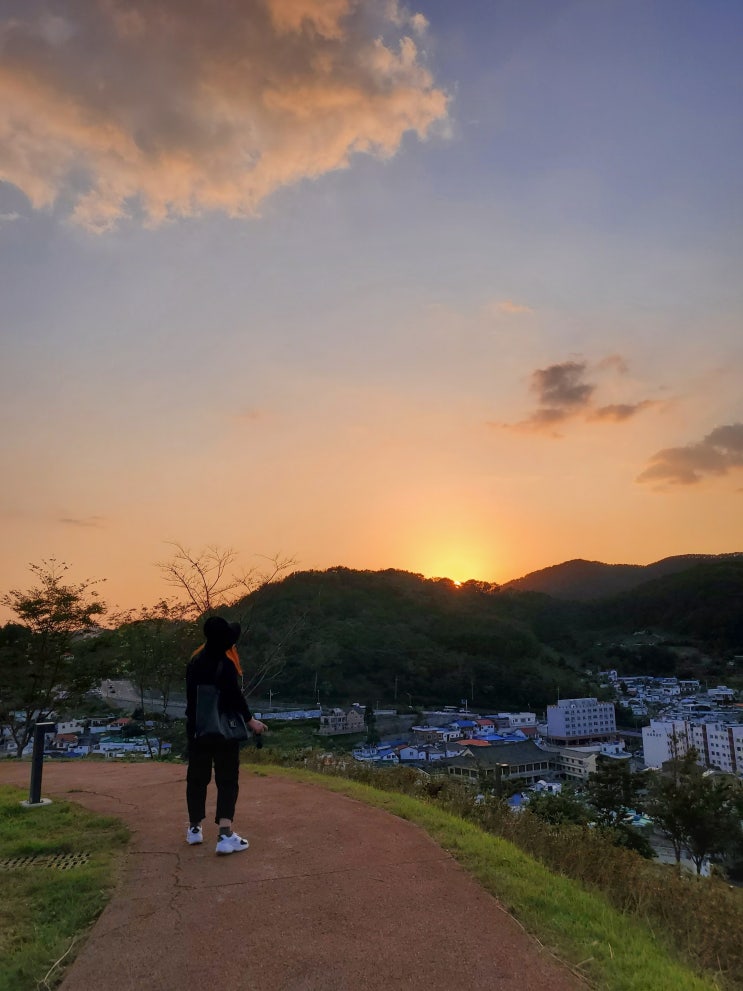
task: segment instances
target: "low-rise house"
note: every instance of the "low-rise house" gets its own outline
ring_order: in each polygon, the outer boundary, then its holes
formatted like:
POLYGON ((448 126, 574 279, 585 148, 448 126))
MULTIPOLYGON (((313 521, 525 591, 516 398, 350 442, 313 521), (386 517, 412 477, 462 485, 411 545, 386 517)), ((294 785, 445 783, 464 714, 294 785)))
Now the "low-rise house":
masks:
POLYGON ((723 703, 734 702, 736 698, 736 691, 723 685, 719 685, 714 688, 708 690, 707 695, 712 702, 723 703))
POLYGON ((61 733, 57 732, 49 745, 51 750, 65 751, 77 747, 79 741, 79 737, 77 733, 61 733))
POLYGON ((434 761, 439 761, 449 757, 457 756, 460 751, 452 744, 404 744, 397 747, 396 751, 401 762, 428 763, 434 761))
POLYGON ((337 735, 363 732, 365 728, 364 717, 364 710, 359 706, 352 706, 348 709, 340 708, 334 708, 320 715, 319 735, 337 735))
POLYGON ((353 758, 358 761, 372 763, 399 763, 399 757, 396 748, 390 745, 381 744, 376 746, 372 745, 367 745, 355 749, 352 753, 353 758))
POLYGON ((455 777, 475 783, 485 780, 492 780, 495 787, 500 787, 503 782, 518 780, 530 785, 545 777, 550 770, 550 754, 530 740, 521 743, 501 744, 472 750, 468 748, 462 755, 447 762, 447 773, 455 777))

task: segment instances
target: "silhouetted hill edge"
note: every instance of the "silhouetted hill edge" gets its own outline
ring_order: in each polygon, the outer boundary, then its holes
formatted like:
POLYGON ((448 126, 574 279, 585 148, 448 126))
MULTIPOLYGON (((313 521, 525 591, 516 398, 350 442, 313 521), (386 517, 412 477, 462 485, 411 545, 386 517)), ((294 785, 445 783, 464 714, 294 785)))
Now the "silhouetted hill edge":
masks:
POLYGON ((743 561, 743 552, 732 552, 718 555, 691 554, 668 557, 647 565, 614 564, 576 559, 535 571, 501 586, 502 590, 542 592, 555 598, 579 601, 588 601, 615 596, 632 590, 650 581, 688 570, 700 564, 728 561, 743 561))

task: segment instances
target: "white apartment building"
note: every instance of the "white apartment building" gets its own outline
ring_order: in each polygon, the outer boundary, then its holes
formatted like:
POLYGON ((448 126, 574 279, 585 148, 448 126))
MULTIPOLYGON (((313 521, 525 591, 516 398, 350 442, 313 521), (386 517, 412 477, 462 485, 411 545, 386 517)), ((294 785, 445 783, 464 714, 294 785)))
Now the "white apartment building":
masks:
POLYGON ((702 756, 706 765, 734 774, 743 774, 743 725, 724 723, 703 723, 693 726, 693 735, 694 745, 702 756))
POLYGON ((651 719, 650 725, 642 728, 644 762, 649 767, 658 768, 665 762, 677 757, 682 757, 693 744, 691 730, 692 724, 685 720, 661 720, 651 719))
POLYGON ((645 763, 650 767, 658 767, 675 756, 682 756, 691 746, 699 753, 699 762, 702 766, 718 768, 728 773, 743 774, 743 724, 712 722, 693 722, 686 720, 651 720, 650 726, 643 728, 643 747, 645 763))
POLYGON ((606 703, 599 702, 596 698, 560 699, 557 704, 547 707, 547 736, 553 743, 571 746, 588 745, 616 737, 616 720, 614 704, 610 702, 606 703))

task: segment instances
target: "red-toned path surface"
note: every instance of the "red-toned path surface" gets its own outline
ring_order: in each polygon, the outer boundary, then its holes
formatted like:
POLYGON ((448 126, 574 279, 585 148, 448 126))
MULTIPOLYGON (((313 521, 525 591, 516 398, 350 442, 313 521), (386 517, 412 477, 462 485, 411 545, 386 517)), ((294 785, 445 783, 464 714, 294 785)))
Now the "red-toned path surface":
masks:
MULTIPOLYGON (((256 775, 243 767, 235 827, 250 839, 250 850, 226 857, 215 856, 216 827, 205 822, 205 843, 190 847, 185 843, 185 766, 164 764, 45 764, 43 795, 71 799, 94 811, 121 817, 133 831, 119 886, 61 985, 63 991, 86 991, 107 986, 120 991, 307 991, 453 991, 462 987, 501 991, 575 991, 583 985, 542 950, 497 903, 418 827, 321 787, 256 775)), ((1 763, 0 782, 28 786, 29 764, 1 763)))

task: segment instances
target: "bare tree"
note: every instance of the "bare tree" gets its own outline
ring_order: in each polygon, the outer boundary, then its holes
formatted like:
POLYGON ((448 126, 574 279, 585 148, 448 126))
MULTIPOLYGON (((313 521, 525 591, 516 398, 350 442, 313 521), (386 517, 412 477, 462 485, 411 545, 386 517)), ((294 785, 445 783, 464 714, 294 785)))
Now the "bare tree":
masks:
POLYGON ((256 567, 233 572, 232 568, 238 557, 238 552, 232 548, 222 548, 218 545, 211 545, 196 552, 178 542, 169 542, 174 551, 172 558, 157 565, 167 583, 184 595, 195 617, 233 606, 241 599, 285 574, 297 562, 292 558, 284 558, 279 555, 265 558, 269 565, 263 570, 256 567))
MULTIPOLYGON (((196 552, 178 542, 169 542, 175 553, 171 559, 158 564, 165 581, 185 597, 185 608, 193 620, 221 609, 231 609, 242 626, 241 643, 244 643, 249 633, 255 609, 261 600, 256 595, 287 573, 296 563, 295 559, 278 555, 262 558, 267 562, 265 568, 235 569, 238 553, 235 549, 211 545, 196 552)), ((243 690, 246 695, 254 693, 264 681, 272 679, 280 673, 286 662, 285 645, 306 618, 302 615, 296 617, 274 634, 271 645, 263 653, 260 663, 251 665, 251 672, 244 677, 243 690)))

